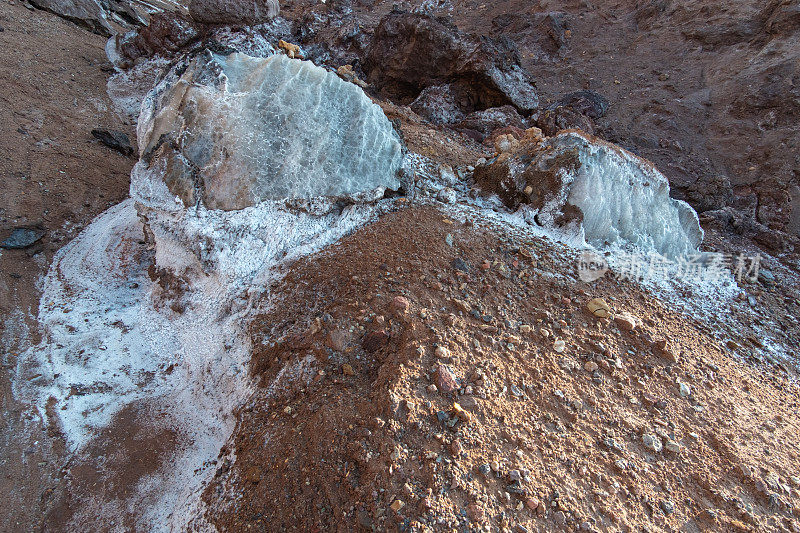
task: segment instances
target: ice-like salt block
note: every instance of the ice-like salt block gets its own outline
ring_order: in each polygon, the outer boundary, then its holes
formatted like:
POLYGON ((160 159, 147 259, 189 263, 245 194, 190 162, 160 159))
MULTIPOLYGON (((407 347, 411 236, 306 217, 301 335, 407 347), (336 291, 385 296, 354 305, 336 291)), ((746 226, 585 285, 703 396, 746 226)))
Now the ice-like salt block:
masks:
POLYGON ((256 58, 237 53, 223 56, 206 51, 181 68, 177 68, 147 96, 143 104, 138 126, 140 158, 132 174, 131 194, 138 201, 151 207, 186 207, 200 202, 210 209, 234 210, 257 204, 264 200, 346 196, 387 188, 395 189, 400 186, 396 174, 401 164, 402 152, 400 139, 379 106, 373 103, 360 88, 315 65, 278 54, 265 58, 256 58))
POLYGON ((670 259, 696 252, 704 236, 697 215, 687 203, 670 197, 668 180, 651 163, 617 146, 575 130, 568 130, 544 141, 523 142, 510 151, 475 169, 474 179, 483 188, 499 195, 505 205, 515 209, 524 204, 534 211, 536 222, 547 227, 574 227, 581 231, 586 241, 594 246, 633 245, 641 250, 656 252, 670 259))

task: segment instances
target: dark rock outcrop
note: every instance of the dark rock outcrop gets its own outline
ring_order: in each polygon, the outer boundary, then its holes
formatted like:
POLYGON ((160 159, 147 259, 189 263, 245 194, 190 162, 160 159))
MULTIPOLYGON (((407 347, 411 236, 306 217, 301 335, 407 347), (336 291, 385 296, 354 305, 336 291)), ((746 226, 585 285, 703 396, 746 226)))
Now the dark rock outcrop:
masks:
POLYGON ((536 124, 543 132, 547 136, 551 136, 555 135, 560 131, 570 129, 579 129, 589 134, 595 134, 595 129, 593 121, 587 116, 569 107, 561 106, 542 111, 537 119, 536 124))
POLYGON ((39 227, 18 227, 13 230, 9 237, 0 243, 0 248, 9 249, 23 249, 31 246, 40 240, 45 234, 45 230, 39 227))
POLYGON ((457 129, 467 129, 479 132, 486 137, 496 130, 503 128, 512 127, 522 130, 526 127, 524 119, 513 106, 507 105, 502 107, 490 108, 485 110, 472 112, 468 115, 457 125, 457 129))
POLYGON ((465 114, 459 104, 460 97, 451 85, 438 85, 425 88, 419 95, 410 105, 412 110, 430 122, 436 124, 453 124, 464 118, 465 114))
POLYGON ((131 156, 134 151, 127 134, 119 131, 110 130, 103 128, 92 129, 92 135, 106 146, 121 153, 126 156, 131 156))
POLYGON ((130 27, 146 24, 146 15, 135 10, 130 3, 123 0, 31 0, 31 4, 36 7, 53 13, 86 28, 95 33, 106 36, 111 36, 115 31, 109 20, 124 27, 130 27))
POLYGON ((244 26, 263 23, 273 19, 280 13, 280 6, 278 0, 191 0, 189 4, 189 12, 192 20, 205 24, 218 25, 244 26))
POLYGON ((595 134, 595 125, 593 119, 598 119, 605 115, 609 105, 608 100, 597 92, 588 90, 582 90, 566 94, 542 111, 537 119, 537 126, 548 136, 552 136, 561 130, 570 129, 579 129, 590 134, 595 134))
POLYGON ((149 25, 127 33, 115 35, 107 47, 108 54, 117 66, 124 68, 132 66, 138 58, 148 58, 157 55, 167 56, 184 49, 199 38, 201 31, 196 23, 182 16, 172 13, 160 13, 152 16, 149 25))
POLYGON ((377 88, 383 96, 398 100, 402 103, 411 103, 428 87, 450 84, 462 97, 458 104, 465 113, 510 104, 523 113, 528 113, 538 108, 538 98, 533 81, 527 71, 521 67, 519 55, 514 45, 507 39, 482 38, 462 33, 448 19, 436 18, 426 14, 394 11, 382 20, 376 30, 368 51, 364 67, 369 82, 377 88))

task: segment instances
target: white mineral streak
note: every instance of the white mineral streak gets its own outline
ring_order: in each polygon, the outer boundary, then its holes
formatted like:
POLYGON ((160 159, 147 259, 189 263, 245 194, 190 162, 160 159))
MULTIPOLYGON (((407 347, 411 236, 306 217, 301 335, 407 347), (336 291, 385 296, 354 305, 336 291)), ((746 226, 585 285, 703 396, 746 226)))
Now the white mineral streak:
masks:
POLYGON ((218 211, 195 208, 150 219, 156 241, 154 250, 143 242, 143 228, 133 202, 129 199, 103 213, 56 255, 44 283, 39 312, 43 341, 20 356, 13 389, 17 398, 35 405, 44 419, 49 406, 72 451, 77 452, 113 420, 114 415, 130 404, 157 413, 152 422, 181 434, 181 444, 164 469, 142 481, 138 490, 124 506, 137 508, 143 531, 183 531, 188 521, 197 518, 200 491, 212 470, 207 462, 214 459, 234 428, 233 409, 249 396, 252 386, 248 373, 251 347, 247 331, 252 301, 260 298, 283 264, 319 250, 377 216, 374 205, 354 205, 322 216, 290 211, 278 202, 266 202, 238 211, 218 211), (173 295, 147 275, 155 253, 156 263, 185 280, 185 290, 173 295))

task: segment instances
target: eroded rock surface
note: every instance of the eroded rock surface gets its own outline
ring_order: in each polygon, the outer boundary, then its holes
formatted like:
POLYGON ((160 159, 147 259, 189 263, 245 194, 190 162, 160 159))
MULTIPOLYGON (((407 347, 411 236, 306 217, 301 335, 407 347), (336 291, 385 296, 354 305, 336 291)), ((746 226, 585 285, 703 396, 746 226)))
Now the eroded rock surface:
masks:
POLYGON ((132 175, 132 196, 147 205, 173 209, 202 202, 207 208, 229 210, 247 207, 266 199, 336 197, 400 186, 396 176, 402 160, 401 143, 386 115, 356 85, 342 81, 338 76, 306 61, 294 60, 280 54, 266 58, 255 58, 237 53, 222 57, 207 51, 191 61, 182 73, 180 67, 148 96, 139 120, 138 133, 141 159, 132 175))
POLYGON ((46 10, 86 28, 93 32, 102 35, 109 36, 116 32, 112 23, 127 27, 146 24, 146 14, 135 10, 131 2, 123 0, 31 0, 31 4, 38 8, 46 10))
POLYGON ((417 97, 425 88, 449 83, 455 86, 451 91, 459 95, 459 106, 465 113, 509 104, 526 113, 538 108, 538 97, 531 77, 521 66, 518 52, 510 41, 476 37, 462 32, 445 18, 437 18, 427 14, 394 11, 383 19, 377 28, 366 59, 364 67, 368 74, 368 81, 389 96, 410 101, 417 97))
POLYGON ((109 58, 116 66, 123 68, 132 67, 139 58, 148 58, 158 55, 167 56, 184 48, 197 39, 200 34, 200 30, 194 22, 185 17, 171 13, 160 13, 152 16, 148 25, 129 32, 115 34, 106 45, 106 51, 109 58))
POLYGON ((189 5, 189 12, 193 20, 206 24, 227 25, 248 25, 257 24, 271 20, 279 14, 280 6, 278 0, 190 0, 189 5))

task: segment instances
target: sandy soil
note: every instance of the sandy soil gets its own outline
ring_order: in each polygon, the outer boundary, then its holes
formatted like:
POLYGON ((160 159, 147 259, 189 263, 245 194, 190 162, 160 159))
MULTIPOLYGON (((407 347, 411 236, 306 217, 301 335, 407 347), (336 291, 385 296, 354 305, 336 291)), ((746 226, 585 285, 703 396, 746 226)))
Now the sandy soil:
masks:
POLYGON ((236 460, 223 460, 206 495, 211 517, 221 531, 437 530, 498 530, 685 531, 781 531, 798 529, 800 450, 795 436, 799 430, 796 372, 772 367, 758 368, 738 360, 695 320, 678 313, 639 287, 605 278, 592 284, 576 281, 564 249, 541 240, 525 242, 458 222, 434 208, 402 208, 326 250, 297 263, 275 290, 285 296, 252 322, 254 340, 264 339, 254 353, 252 372, 261 379, 261 389, 242 409, 239 425, 230 445, 236 460), (603 297, 616 313, 631 313, 640 324, 631 332, 620 321, 592 316, 585 305, 591 298, 603 297), (658 450, 648 447, 643 439, 658 439, 658 450))
POLYGON ((47 231, 40 243, 26 250, 3 250, 0 254, 0 331, 3 367, 0 376, 0 394, 3 416, 0 491, 4 496, 0 509, 0 531, 31 531, 37 529, 60 475, 62 461, 58 439, 52 441, 41 429, 36 416, 27 406, 16 403, 10 393, 9 372, 15 368, 16 354, 29 342, 37 342, 36 318, 39 300, 37 281, 46 270, 54 253, 95 216, 127 196, 130 169, 134 161, 105 147, 92 137, 91 130, 100 126, 133 134, 131 127, 120 122, 105 92, 107 62, 104 51, 105 40, 49 13, 29 10, 18 2, 0 2, 0 46, 4 50, 0 59, 0 102, 0 188, 0 239, 5 239, 16 226, 41 226, 47 231))

